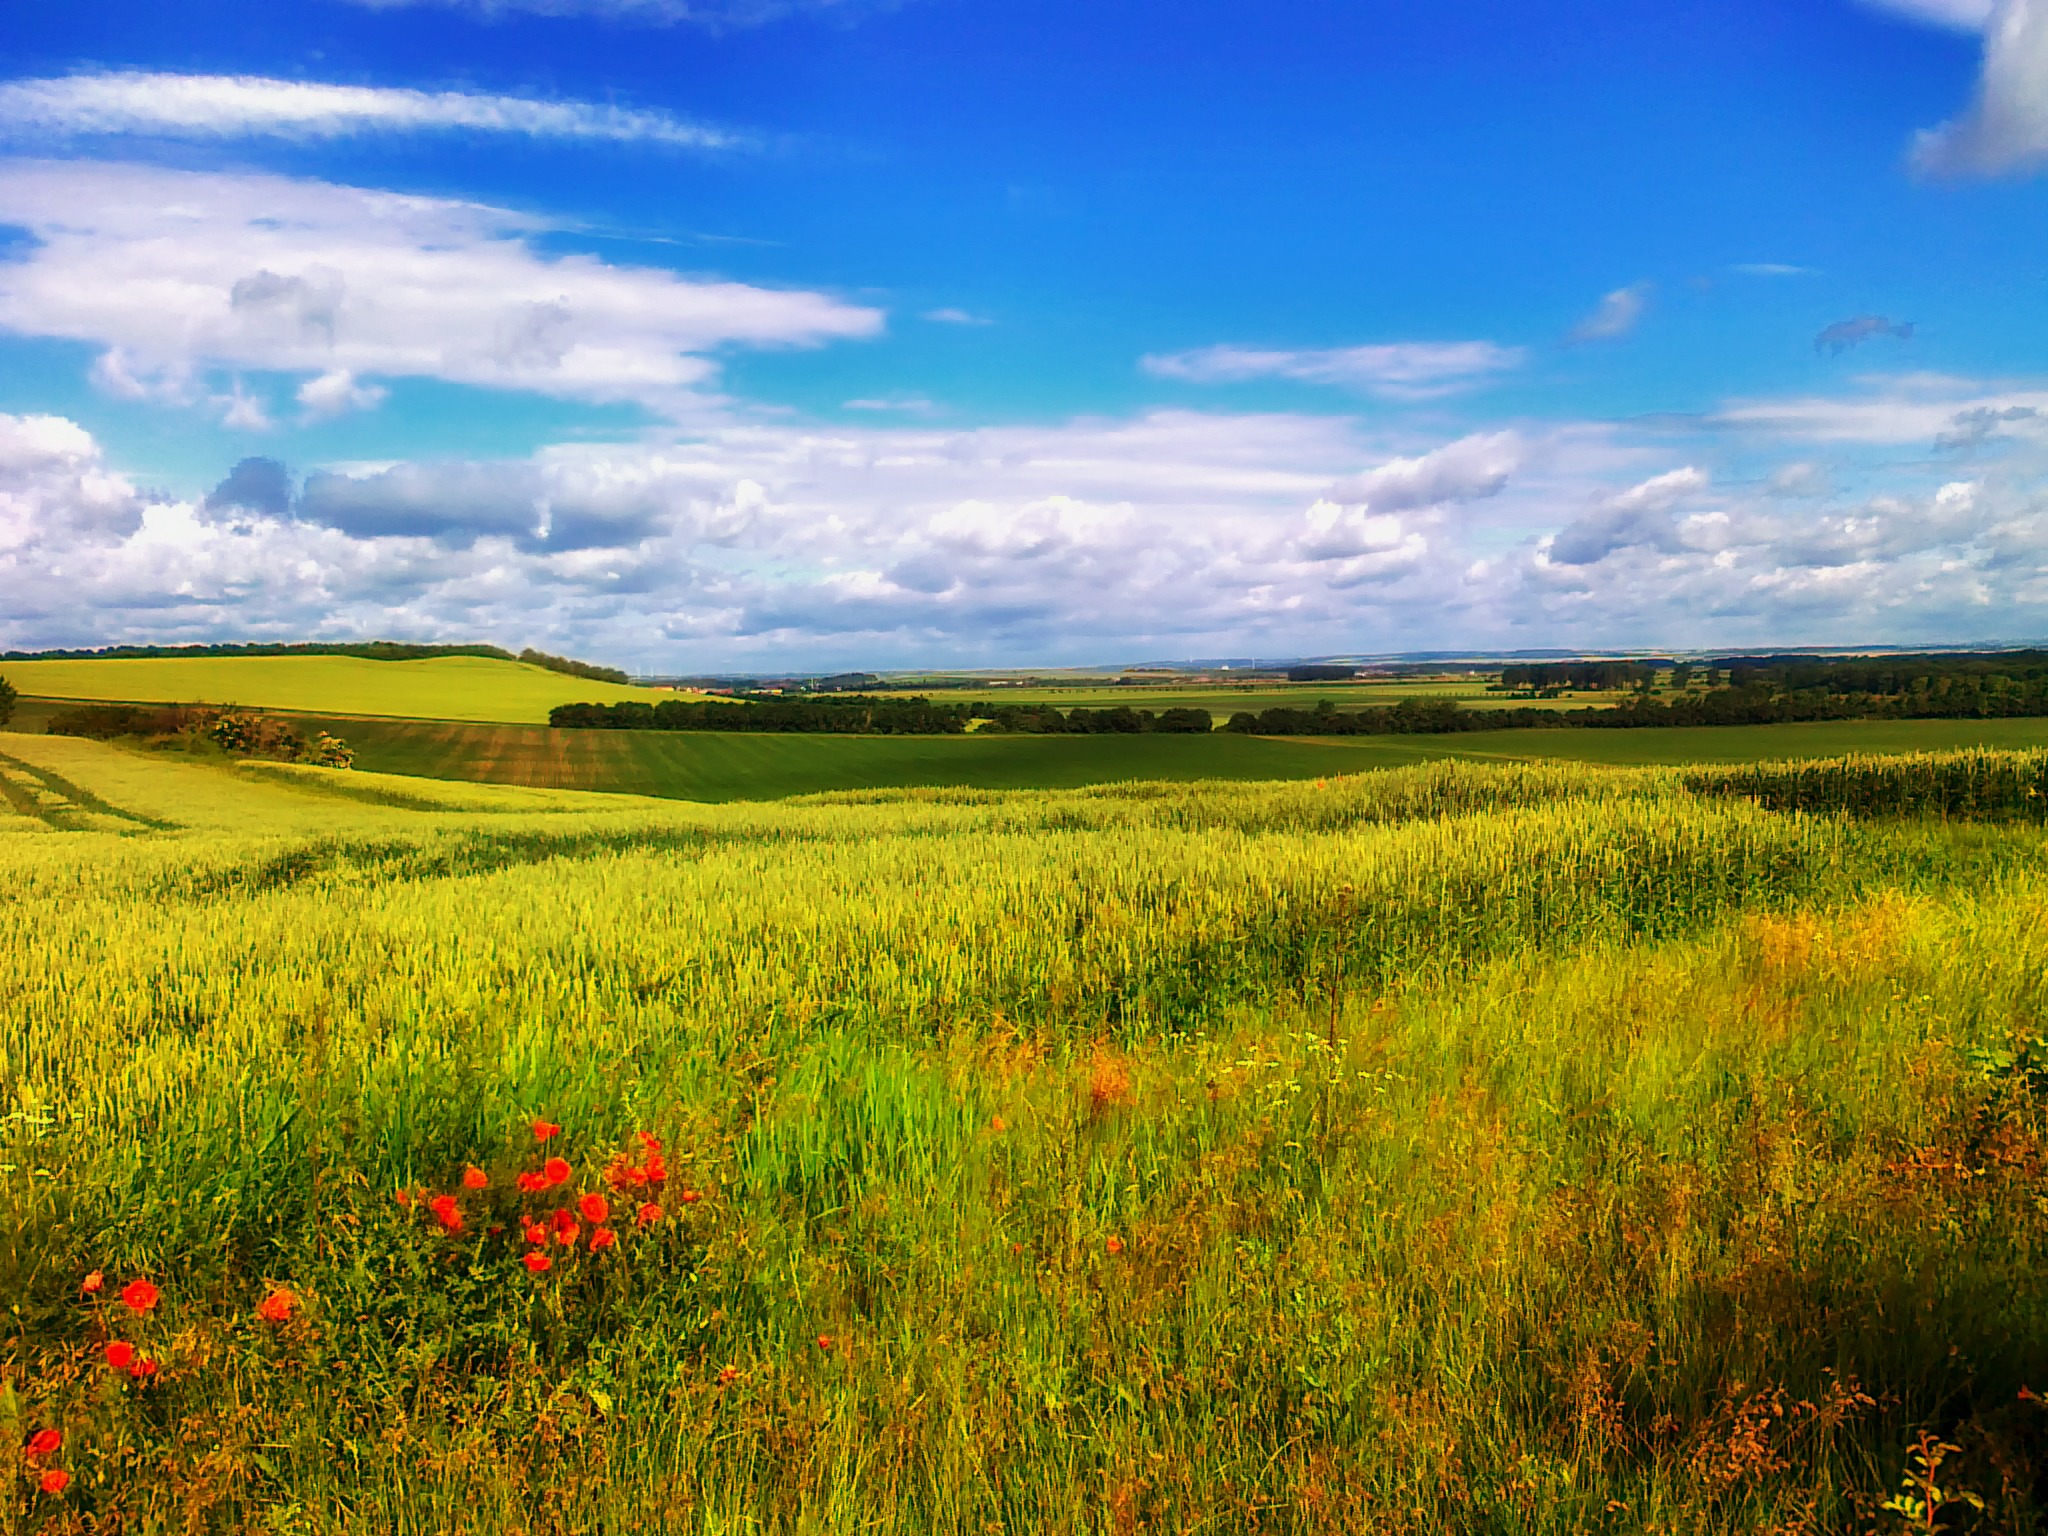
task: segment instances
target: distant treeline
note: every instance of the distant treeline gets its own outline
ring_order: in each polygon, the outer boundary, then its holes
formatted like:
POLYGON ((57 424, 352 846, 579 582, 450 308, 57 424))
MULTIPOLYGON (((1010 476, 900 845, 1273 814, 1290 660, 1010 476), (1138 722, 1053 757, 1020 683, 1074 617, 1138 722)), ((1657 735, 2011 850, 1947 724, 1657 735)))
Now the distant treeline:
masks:
POLYGON ((1432 734, 1479 730, 1585 728, 1605 729, 1806 723, 1829 720, 2048 717, 2048 675, 2025 679, 1990 673, 1984 676, 1905 677, 1892 691, 1836 691, 1818 687, 1785 690, 1762 681, 1663 698, 1638 693, 1614 705, 1561 710, 1526 707, 1468 710, 1451 700, 1416 700, 1389 707, 1339 712, 1325 701, 1312 710, 1278 708, 1234 715, 1226 729, 1258 735, 1333 735, 1432 734))
POLYGON ((517 654, 492 645, 428 644, 372 641, 324 643, 235 643, 164 646, 128 645, 84 649, 5 652, 0 661, 132 659, 181 659, 293 656, 343 656, 382 661, 404 661, 459 656, 521 662, 583 679, 625 684, 630 680, 623 670, 585 663, 528 648, 517 654))
POLYGON ((1048 706, 975 703, 935 703, 927 697, 887 698, 844 694, 827 698, 771 698, 706 702, 678 699, 652 705, 638 702, 562 704, 549 713, 552 727, 578 729, 694 730, 845 734, 961 734, 978 718, 984 731, 1047 734, 1207 733, 1214 723, 1207 709, 1176 708, 1157 713, 1122 706, 1100 709, 1077 708, 1064 711, 1048 706))
POLYGON ((1505 689, 1547 689, 1598 690, 1639 688, 1655 680, 1659 670, 1674 667, 1673 662, 1647 659, 1638 661, 1562 662, 1507 665, 1501 669, 1500 686, 1505 689))

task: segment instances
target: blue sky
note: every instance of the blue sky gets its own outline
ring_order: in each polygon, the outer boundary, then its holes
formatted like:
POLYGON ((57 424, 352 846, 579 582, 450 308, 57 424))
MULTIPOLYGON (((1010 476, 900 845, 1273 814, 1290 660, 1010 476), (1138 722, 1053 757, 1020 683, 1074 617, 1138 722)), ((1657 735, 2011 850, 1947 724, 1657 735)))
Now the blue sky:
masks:
POLYGON ((649 669, 1091 661, 1515 646, 1696 646, 2019 639, 2048 636, 2048 297, 2040 263, 2048 188, 2048 0, 1500 0, 1486 5, 799 0, 320 0, 194 4, 77 0, 0 22, 0 510, 0 645, 386 635, 542 644, 649 669))

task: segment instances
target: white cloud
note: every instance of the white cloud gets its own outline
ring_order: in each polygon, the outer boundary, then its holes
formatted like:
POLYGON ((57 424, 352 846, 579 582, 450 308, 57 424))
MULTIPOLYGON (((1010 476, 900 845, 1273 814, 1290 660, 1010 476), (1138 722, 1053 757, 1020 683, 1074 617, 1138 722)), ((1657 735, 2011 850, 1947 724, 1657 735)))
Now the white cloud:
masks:
POLYGON ((1912 161, 1921 172, 1937 176, 1990 176, 2028 171, 2048 162, 2048 0, 1998 0, 1985 30, 1984 59, 1974 102, 1961 118, 1918 135, 1912 150, 1912 161))
POLYGON ((267 176, 209 174, 105 163, 0 162, 0 222, 26 226, 37 242, 0 269, 0 326, 24 334, 84 341, 108 349, 94 376, 117 393, 168 400, 193 397, 196 373, 211 366, 350 376, 360 391, 366 377, 421 377, 581 399, 641 402, 655 409, 689 409, 717 369, 710 353, 729 345, 808 345, 877 333, 881 315, 825 295, 679 277, 665 270, 616 266, 586 255, 543 257, 526 239, 544 226, 501 209, 267 176))
POLYGON ((230 429, 265 433, 275 427, 267 406, 260 396, 247 392, 239 379, 232 383, 231 392, 223 397, 215 397, 214 403, 222 408, 221 423, 230 429))
POLYGON ((1800 265, 1772 262, 1737 263, 1730 270, 1740 275, 1771 278, 1819 275, 1819 269, 1800 265))
POLYGON ((308 421, 328 420, 351 412, 373 410, 388 397, 388 390, 380 386, 360 384, 353 373, 346 369, 333 369, 306 381, 297 389, 296 399, 308 421))
POLYGON ((956 307, 942 307, 923 312, 922 319, 933 323, 964 326, 984 326, 994 323, 988 318, 956 307))
POLYGON ((1143 357, 1141 367, 1152 376, 1203 384, 1231 383, 1276 378, 1359 389, 1392 398, 1417 399, 1435 397, 1486 382, 1492 376, 1519 367, 1526 357, 1522 350, 1485 341, 1445 343, 1401 343, 1326 349, 1266 350, 1221 344, 1184 352, 1143 357))
POLYGON ((1348 417, 1159 412, 1131 419, 961 430, 913 424, 847 426, 714 422, 654 442, 561 444, 517 460, 313 469, 302 480, 272 459, 245 459, 205 500, 152 496, 111 468, 86 432, 54 417, 0 418, 0 646, 293 634, 487 638, 685 669, 1053 660, 1531 645, 1751 644, 2022 635, 2048 627, 2048 506, 2041 457, 1959 473, 1945 461, 1902 470, 1888 454, 1883 495, 1854 492, 1860 460, 1810 443, 1772 463, 1770 445, 1736 444, 1750 464, 1732 478, 1668 456, 1664 427, 1570 426, 1429 442, 1386 440, 1348 417))
POLYGON ((608 141, 696 149, 730 149, 746 143, 743 136, 680 119, 669 113, 571 101, 550 101, 500 95, 340 85, 249 76, 189 75, 130 70, 0 83, 0 129, 31 130, 41 134, 128 134, 212 138, 262 135, 313 140, 367 132, 461 130, 554 139, 608 141))
POLYGON ((1912 19, 1967 31, 1981 30, 1990 22, 1997 0, 1864 0, 1873 7, 1912 19))
POLYGON ((1607 293, 1594 311, 1571 331, 1568 339, 1577 342, 1617 339, 1633 332, 1645 314, 1654 285, 1646 280, 1607 293))
POLYGON ((1857 395, 1800 397, 1733 402, 1704 418, 1704 425, 1756 433, 1807 444, 1956 447, 1966 438, 1972 446, 1994 439, 2036 439, 2048 432, 2048 388, 1987 388, 1978 382, 1931 375, 1879 376, 1866 380, 1866 391, 1857 395))

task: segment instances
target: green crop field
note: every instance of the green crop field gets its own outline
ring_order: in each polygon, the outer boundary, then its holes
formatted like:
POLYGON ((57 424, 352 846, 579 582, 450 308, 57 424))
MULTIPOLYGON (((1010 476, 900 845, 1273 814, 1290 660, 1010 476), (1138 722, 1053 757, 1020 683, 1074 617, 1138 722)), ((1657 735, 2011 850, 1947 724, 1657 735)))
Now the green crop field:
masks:
MULTIPOLYGON (((876 737, 687 732, 599 731, 318 719, 307 721, 347 738, 358 751, 358 767, 379 772, 530 786, 598 790, 707 801, 748 800, 871 787, 1065 788, 1127 780, 1306 779, 1460 757, 1487 760, 1561 759, 1587 762, 1672 764, 1962 748, 2048 746, 2048 720, 1836 722, 1815 725, 1613 731, 1539 730, 1345 738, 1273 739, 1218 732, 1211 735, 876 737)), ((25 713, 24 728, 41 728, 25 713)))
POLYGON ((545 723, 549 709, 562 702, 672 699, 673 693, 582 680, 526 664, 476 657, 440 657, 409 661, 380 661, 340 656, 288 656, 69 660, 0 663, 0 673, 24 696, 69 700, 179 703, 200 702, 315 713, 497 723, 545 723))
POLYGON ((863 790, 762 805, 715 805, 224 762, 20 733, 0 736, 0 1297, 0 1432, 73 1478, 61 1504, 14 1471, 0 1498, 7 1532, 1615 1532, 2038 1531, 2048 1475, 2048 1042, 2048 752, 1679 768, 1444 762, 1312 782, 1139 784, 1072 790, 863 790))
POLYGON ((1277 707, 1312 709, 1323 698, 1342 710, 1397 704, 1406 700, 1453 699, 1470 709, 1507 707, 1574 708, 1610 704, 1619 696, 1611 692, 1579 692, 1544 701, 1487 692, 1486 680, 1459 676, 1349 682, 1273 682, 1197 684, 1121 684, 1094 682, 1058 685, 926 690, 911 688, 875 691, 914 697, 922 692, 937 699, 981 700, 999 704, 1048 704, 1063 709, 1125 706, 1156 712, 1179 707, 1207 708, 1219 725, 1239 710, 1256 712, 1277 707))

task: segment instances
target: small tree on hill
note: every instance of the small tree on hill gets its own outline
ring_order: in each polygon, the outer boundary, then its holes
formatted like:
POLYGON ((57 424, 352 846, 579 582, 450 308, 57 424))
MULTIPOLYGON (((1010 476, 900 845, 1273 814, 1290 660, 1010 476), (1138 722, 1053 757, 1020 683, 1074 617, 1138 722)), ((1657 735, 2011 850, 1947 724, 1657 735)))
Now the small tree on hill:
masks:
POLYGON ((18 698, 17 690, 8 682, 4 676, 0 676, 0 726, 5 726, 13 715, 18 698))

